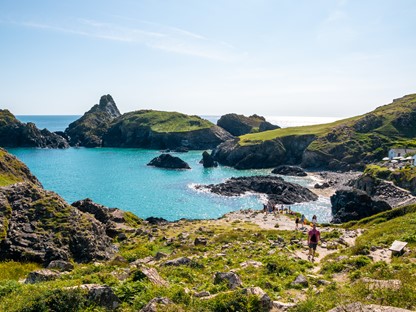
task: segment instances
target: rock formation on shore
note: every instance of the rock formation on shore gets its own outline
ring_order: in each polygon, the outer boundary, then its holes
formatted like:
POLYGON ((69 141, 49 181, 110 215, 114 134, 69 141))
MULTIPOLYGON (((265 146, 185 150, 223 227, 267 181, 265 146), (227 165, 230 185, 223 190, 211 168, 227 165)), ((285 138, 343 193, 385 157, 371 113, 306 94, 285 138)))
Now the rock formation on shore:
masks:
POLYGON ((233 135, 238 136, 243 135, 248 133, 259 132, 281 128, 266 121, 264 117, 256 115, 253 115, 248 117, 232 113, 221 116, 219 120, 217 121, 217 125, 221 127, 233 135))
POLYGON ((109 127, 113 120, 121 115, 111 95, 103 95, 100 99, 99 104, 95 105, 79 119, 71 123, 65 131, 65 134, 69 137, 69 141, 72 146, 99 147, 102 145, 102 137, 109 127))
POLYGON ((191 169, 188 163, 187 163, 178 157, 173 156, 169 154, 161 154, 160 156, 156 157, 150 161, 147 165, 157 167, 169 169, 191 169))
POLYGON ((202 158, 200 162, 201 163, 202 163, 204 168, 218 167, 218 164, 207 151, 204 151, 202 154, 202 158))
POLYGON ((302 177, 307 176, 307 173, 301 168, 297 166, 282 165, 272 170, 272 173, 277 174, 289 176, 295 176, 302 177))
POLYGON ((52 148, 65 148, 69 147, 68 142, 61 136, 46 129, 39 130, 34 123, 23 123, 16 119, 12 113, 6 109, 0 111, 0 147, 29 147, 52 148))
POLYGON ((271 200, 276 204, 292 204, 302 202, 313 201, 318 199, 318 196, 308 189, 297 184, 284 181, 282 178, 274 176, 254 176, 250 177, 241 177, 228 179, 226 182, 214 185, 198 185, 196 189, 206 189, 217 194, 227 196, 236 196, 245 194, 247 192, 252 192, 266 194, 270 200, 271 200))

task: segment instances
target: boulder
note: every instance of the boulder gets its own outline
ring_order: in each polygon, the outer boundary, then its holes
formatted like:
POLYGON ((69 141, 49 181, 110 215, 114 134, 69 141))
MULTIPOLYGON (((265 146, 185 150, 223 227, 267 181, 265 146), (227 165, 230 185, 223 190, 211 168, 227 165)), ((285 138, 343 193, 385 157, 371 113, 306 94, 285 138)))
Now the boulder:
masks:
POLYGON ((149 217, 144 220, 148 222, 148 223, 152 225, 159 224, 164 224, 169 223, 169 221, 163 218, 157 217, 149 217))
POLYGON ((268 311, 273 307, 273 303, 270 297, 264 291, 264 290, 259 287, 251 287, 243 289, 243 293, 249 295, 254 295, 258 297, 260 301, 262 309, 266 311, 268 311))
POLYGON ((74 269, 74 265, 71 263, 67 261, 61 260, 53 260, 48 264, 47 269, 53 269, 61 271, 71 271, 74 269))
POLYGON ((6 109, 0 109, 0 147, 28 147, 51 148, 68 148, 69 146, 67 140, 61 136, 46 129, 39 130, 34 123, 23 123, 16 119, 15 116, 6 109))
POLYGON ((207 151, 204 151, 202 154, 203 159, 202 157, 201 163, 202 163, 204 168, 217 167, 218 165, 218 164, 207 151))
POLYGON ((214 276, 214 284, 218 284, 223 282, 226 281, 228 282, 228 288, 230 289, 234 289, 241 286, 242 284, 241 278, 234 272, 226 272, 224 273, 220 272, 216 272, 214 276))
POLYGON ((164 264, 166 266, 177 266, 186 265, 190 264, 191 261, 192 260, 186 257, 182 257, 175 259, 166 261, 164 264))
POLYGON ((198 237, 196 238, 195 239, 194 244, 195 246, 200 245, 206 246, 207 244, 207 240, 206 238, 198 237))
POLYGON ((307 176, 307 173, 301 168, 297 166, 282 165, 272 170, 272 173, 275 174, 290 176, 301 176, 299 177, 307 176))
POLYGON ((248 117, 232 113, 221 116, 219 120, 217 121, 217 125, 221 127, 230 133, 235 136, 240 136, 248 133, 255 132, 271 130, 280 128, 280 127, 273 125, 265 120, 263 116, 253 115, 248 117))
POLYGON ((152 166, 169 169, 191 169, 189 165, 181 159, 178 157, 172 156, 169 154, 161 154, 161 155, 153 159, 146 165, 151 166, 152 166))
POLYGON ((167 287, 169 286, 169 283, 161 277, 155 268, 151 268, 141 267, 139 270, 149 279, 152 284, 160 286, 167 287))
POLYGON ((27 277, 25 281, 26 284, 33 284, 41 282, 49 281, 54 280, 60 277, 60 273, 55 272, 48 269, 40 269, 42 270, 38 270, 30 272, 27 277))
POLYGON ((347 222, 353 220, 358 220, 388 210, 392 209, 388 203, 382 200, 374 199, 361 190, 353 189, 351 190, 337 190, 334 195, 331 196, 332 212, 333 217, 332 222, 337 223, 347 222))
POLYGON ((192 295, 195 297, 200 298, 205 297, 209 297, 211 295, 209 291, 200 291, 202 292, 197 292, 192 295))
POLYGON ((79 119, 71 123, 65 131, 65 134, 69 137, 69 141, 72 146, 98 147, 102 146, 102 138, 110 126, 110 125, 113 120, 121 115, 112 97, 108 94, 101 97, 99 103, 95 105, 79 119))
POLYGON ((87 295, 87 299, 109 310, 115 310, 120 304, 120 300, 114 293, 111 287, 106 285, 92 284, 86 284, 79 286, 82 289, 87 290, 88 294, 87 295))
POLYGON ((247 192, 253 192, 265 194, 277 204, 289 204, 317 200, 318 196, 308 189, 297 184, 284 181, 281 177, 273 176, 254 176, 250 177, 241 177, 228 179, 226 182, 214 185, 197 185, 196 189, 206 189, 216 194, 227 196, 237 196, 245 194, 247 192))
POLYGON ((163 297, 158 297, 149 301, 147 305, 140 310, 140 312, 158 312, 166 310, 166 306, 171 305, 173 305, 173 303, 169 298, 163 297))
POLYGON ((307 287, 308 286, 308 282, 306 278, 301 274, 297 276, 295 280, 290 284, 293 286, 297 286, 299 285, 303 287, 307 287))

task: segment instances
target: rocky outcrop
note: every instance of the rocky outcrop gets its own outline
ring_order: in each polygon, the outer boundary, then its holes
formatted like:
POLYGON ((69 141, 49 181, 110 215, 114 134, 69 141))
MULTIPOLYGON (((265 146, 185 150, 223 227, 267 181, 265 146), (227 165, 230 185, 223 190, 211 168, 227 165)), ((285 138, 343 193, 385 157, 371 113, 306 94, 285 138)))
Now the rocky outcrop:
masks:
POLYGON ((95 105, 79 119, 71 123, 65 131, 65 133, 69 138, 69 143, 73 146, 98 147, 102 145, 102 137, 106 132, 110 126, 110 124, 113 120, 121 115, 111 95, 103 95, 100 100, 99 104, 95 105))
POLYGON ((282 165, 272 170, 272 173, 275 174, 290 176, 297 176, 302 177, 307 176, 307 173, 301 168, 297 166, 282 165))
POLYGON ((53 192, 47 191, 29 182, 23 182, 0 188, 0 222, 1 226, 0 237, 0 256, 2 260, 10 259, 22 261, 32 261, 47 264, 53 260, 65 260, 72 259, 77 262, 87 262, 97 259, 107 259, 112 252, 111 239, 106 235, 104 226, 92 216, 83 213, 66 203, 63 199, 53 192))
POLYGON ((108 236, 113 238, 122 233, 127 232, 133 232, 134 230, 127 222, 125 218, 125 212, 117 208, 109 208, 94 202, 91 199, 87 198, 86 199, 77 201, 71 204, 72 206, 85 213, 91 214, 97 220, 102 223, 105 227, 106 233, 108 236))
POLYGON ((47 281, 51 281, 56 279, 59 278, 60 274, 54 271, 52 271, 48 269, 40 269, 42 270, 38 270, 30 272, 27 277, 25 281, 26 284, 33 284, 47 281))
POLYGON ((332 207, 333 223, 339 223, 357 220, 391 209, 391 206, 387 202, 380 200, 371 198, 368 194, 360 190, 353 189, 351 190, 337 190, 335 194, 330 197, 332 207))
POLYGON ((254 176, 250 177, 244 177, 232 178, 223 183, 212 185, 199 185, 195 187, 198 189, 206 189, 217 194, 227 196, 236 196, 245 194, 247 192, 253 192, 266 194, 270 200, 277 204, 289 204, 317 200, 318 196, 308 189, 297 184, 286 182, 282 178, 274 176, 254 176))
POLYGON ((110 147, 125 147, 175 150, 179 148, 186 148, 191 150, 198 149, 210 149, 229 139, 234 137, 223 129, 197 116, 191 116, 175 112, 168 112, 147 110, 138 111, 127 113, 116 119, 103 137, 103 146, 110 147))
POLYGON ((161 154, 161 155, 151 160, 147 165, 157 167, 169 169, 191 169, 189 165, 190 164, 188 164, 178 157, 172 156, 169 154, 161 154))
POLYGON ((69 147, 68 142, 61 136, 46 129, 39 130, 34 123, 23 123, 17 120, 14 115, 5 109, 0 111, 0 147, 28 147, 51 148, 65 148, 69 147))
POLYGON ((256 115, 253 115, 248 117, 232 113, 221 116, 219 120, 217 121, 217 125, 221 127, 233 135, 238 136, 254 132, 258 132, 277 129, 281 127, 272 124, 266 121, 264 117, 256 115))
POLYGON ((315 135, 305 135, 301 136, 290 136, 259 142, 255 144, 242 144, 238 139, 234 140, 230 140, 221 144, 212 151, 213 158, 221 164, 234 167, 237 169, 247 169, 270 168, 285 164, 290 165, 296 165, 302 162, 303 153, 310 143, 315 139, 315 135))
POLYGON ((231 272, 216 272, 214 276, 214 284, 222 283, 222 282, 226 281, 229 289, 236 289, 236 288, 241 286, 242 285, 242 281, 240 277, 234 272, 229 271, 231 272))
POLYGON ((120 300, 114 293, 113 289, 107 285, 91 284, 85 284, 80 286, 76 286, 75 288, 79 287, 81 289, 87 291, 87 299, 102 307, 106 308, 106 310, 113 310, 117 308, 120 304, 120 300))
POLYGON ((218 167, 218 164, 213 158, 207 151, 204 151, 202 155, 203 158, 202 159, 200 163, 202 163, 204 168, 218 167))

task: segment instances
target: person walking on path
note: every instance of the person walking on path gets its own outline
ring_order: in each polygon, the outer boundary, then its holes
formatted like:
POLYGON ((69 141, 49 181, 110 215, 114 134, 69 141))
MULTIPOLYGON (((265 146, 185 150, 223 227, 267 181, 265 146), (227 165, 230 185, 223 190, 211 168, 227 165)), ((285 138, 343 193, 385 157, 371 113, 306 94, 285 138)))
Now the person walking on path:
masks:
POLYGON ((298 230, 299 221, 300 221, 298 216, 296 216, 296 218, 295 222, 296 226, 295 230, 298 230))
POLYGON ((302 214, 301 217, 300 222, 301 226, 301 230, 304 228, 305 218, 304 214, 302 214))
POLYGON ((318 243, 320 240, 320 230, 319 232, 316 228, 316 224, 313 224, 313 228, 308 232, 308 243, 309 249, 308 260, 312 260, 313 263, 315 255, 315 254, 318 243))
POLYGON ((315 215, 313 215, 312 220, 313 225, 316 225, 317 223, 317 216, 315 215))

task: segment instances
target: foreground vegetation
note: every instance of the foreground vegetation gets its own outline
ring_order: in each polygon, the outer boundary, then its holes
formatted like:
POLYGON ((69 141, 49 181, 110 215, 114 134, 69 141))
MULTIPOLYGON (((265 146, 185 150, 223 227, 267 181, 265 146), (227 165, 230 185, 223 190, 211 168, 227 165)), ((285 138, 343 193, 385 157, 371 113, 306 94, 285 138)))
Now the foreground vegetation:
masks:
MULTIPOLYGON (((154 297, 168 297, 173 303, 164 307, 163 311, 263 311, 258 296, 244 294, 243 288, 259 286, 274 300, 298 303, 289 311, 326 311, 341 304, 357 302, 388 305, 410 309, 416 308, 416 252, 416 205, 393 210, 356 222, 346 223, 345 228, 364 230, 353 246, 342 247, 338 243, 334 252, 319 263, 311 263, 296 256, 296 252, 307 253, 304 244, 306 235, 299 231, 263 230, 248 222, 202 221, 182 221, 161 225, 146 225, 135 223, 139 230, 124 240, 117 243, 121 257, 105 263, 77 264, 72 272, 63 275, 55 281, 43 282, 33 285, 23 284, 18 281, 40 266, 30 263, 6 262, 0 263, 0 310, 5 311, 105 311, 88 300, 79 288, 69 288, 77 285, 94 283, 110 285, 121 300, 119 311, 139 311, 154 297), (372 250, 387 248, 396 239, 408 242, 409 252, 400 257, 394 257, 390 263, 372 260, 372 250), (232 270, 242 278, 243 286, 230 290, 226 282, 214 283, 214 272, 228 272, 232 270), (153 284, 139 269, 144 266, 156 268, 162 278, 170 284, 166 287, 153 284), (388 287, 372 288, 363 278, 382 280, 399 280, 401 285, 397 290, 388 287), (165 260, 188 256, 192 260, 188 265, 174 266, 163 266, 165 260), (306 276, 309 284, 305 287, 291 284, 299 274, 306 276), (196 237, 208 239, 207 245, 194 245, 196 237), (211 296, 201 299, 193 294, 207 290, 211 296), (136 260, 159 254, 160 260, 148 258, 141 265, 136 260)), ((322 235, 326 243, 337 242, 344 228, 328 228, 322 235)))

